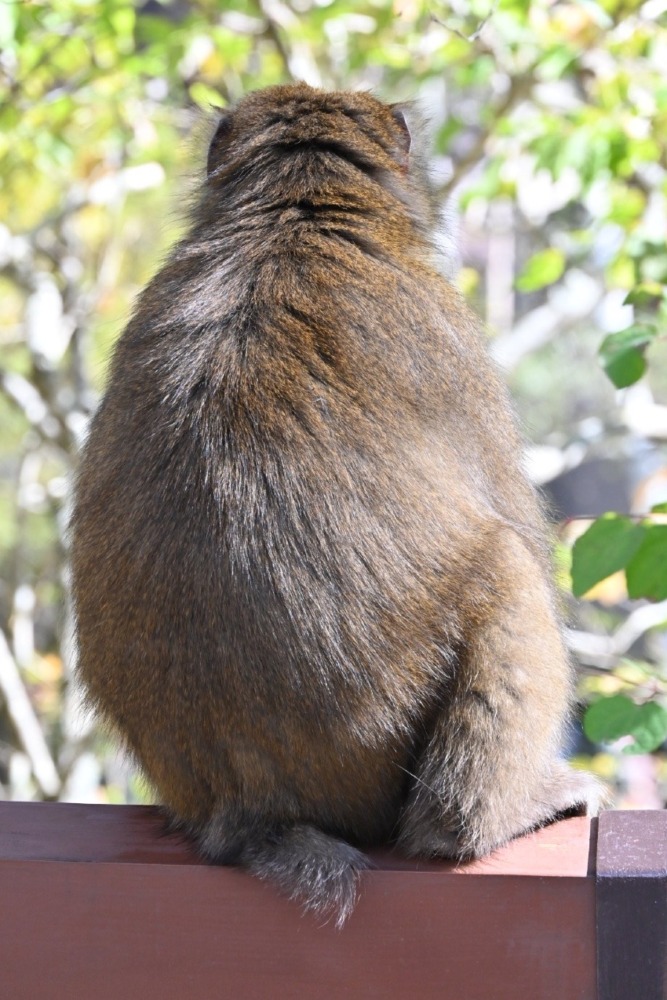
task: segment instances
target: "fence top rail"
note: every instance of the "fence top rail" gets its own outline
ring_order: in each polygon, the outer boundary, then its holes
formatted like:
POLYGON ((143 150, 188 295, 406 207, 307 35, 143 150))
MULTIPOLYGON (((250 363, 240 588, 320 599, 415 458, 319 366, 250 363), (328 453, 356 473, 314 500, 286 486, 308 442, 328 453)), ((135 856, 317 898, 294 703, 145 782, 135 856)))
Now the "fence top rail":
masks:
MULTIPOLYGON (((94 862, 192 866, 202 864, 184 837, 165 833, 164 819, 158 807, 62 803, 0 802, 0 860, 94 862)), ((576 817, 558 822, 514 841, 485 859, 466 863, 410 861, 390 850, 369 851, 379 870, 439 873, 443 875, 468 875, 585 877, 595 873, 595 850, 596 822, 587 817, 576 817)))

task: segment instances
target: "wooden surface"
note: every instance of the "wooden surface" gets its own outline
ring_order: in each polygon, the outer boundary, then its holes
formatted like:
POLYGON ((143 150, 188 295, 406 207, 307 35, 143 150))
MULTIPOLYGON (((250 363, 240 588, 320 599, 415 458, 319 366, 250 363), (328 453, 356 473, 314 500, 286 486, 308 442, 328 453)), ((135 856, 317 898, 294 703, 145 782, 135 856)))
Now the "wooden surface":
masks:
MULTIPOLYGON (((12 803, 0 802, 0 860, 147 863, 209 866, 200 860, 187 841, 178 836, 165 834, 162 816, 158 807, 18 802, 12 803)), ((590 818, 573 818, 545 828, 512 843, 488 858, 459 865, 448 862, 414 862, 389 851, 370 852, 380 869, 431 872, 443 874, 530 875, 561 877, 580 877, 593 873, 594 859, 591 855, 590 818)))
POLYGON ((410 863, 388 852, 373 855, 379 868, 363 874, 360 903, 342 932, 320 922, 240 870, 202 865, 180 838, 163 835, 159 813, 148 807, 0 803, 0 997, 4 1000, 92 1000, 251 1000, 393 1000, 593 1000, 595 996, 595 881, 591 874, 591 826, 585 818, 568 820, 517 841, 484 862, 465 865, 410 863))
POLYGON ((661 811, 607 812, 600 815, 596 868, 598 1000, 663 1000, 667 995, 667 812, 661 811))

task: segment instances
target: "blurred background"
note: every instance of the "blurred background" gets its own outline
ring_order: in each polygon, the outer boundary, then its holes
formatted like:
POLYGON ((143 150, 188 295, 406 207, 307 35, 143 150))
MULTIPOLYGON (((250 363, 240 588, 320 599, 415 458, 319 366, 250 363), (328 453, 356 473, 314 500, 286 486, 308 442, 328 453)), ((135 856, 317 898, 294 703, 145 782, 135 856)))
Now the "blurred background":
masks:
POLYGON ((486 324, 490 348, 510 383, 527 439, 527 469, 545 493, 553 521, 557 580, 568 621, 567 639, 579 670, 579 707, 570 747, 576 759, 613 783, 620 806, 660 808, 666 800, 667 530, 667 298, 667 0, 507 0, 464 2, 305 0, 145 0, 25 0, 0 6, 0 798, 120 802, 149 800, 149 793, 83 709, 72 679, 73 655, 67 592, 67 495, 81 442, 103 386, 107 361, 139 291, 184 225, 183 203, 203 170, 202 123, 212 106, 229 104, 252 88, 298 79, 317 86, 371 89, 387 101, 417 100, 430 122, 433 175, 443 202, 443 239, 458 246, 456 281, 486 324))

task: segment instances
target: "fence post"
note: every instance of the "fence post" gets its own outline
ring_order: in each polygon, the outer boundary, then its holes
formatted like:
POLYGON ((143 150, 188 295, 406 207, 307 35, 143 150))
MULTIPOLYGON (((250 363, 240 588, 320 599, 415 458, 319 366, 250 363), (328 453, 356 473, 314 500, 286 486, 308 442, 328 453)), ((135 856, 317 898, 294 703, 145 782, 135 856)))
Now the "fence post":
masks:
POLYGON ((667 812, 659 811, 615 812, 601 813, 598 824, 596 907, 598 983, 598 1000, 666 1000, 667 987, 667 812))

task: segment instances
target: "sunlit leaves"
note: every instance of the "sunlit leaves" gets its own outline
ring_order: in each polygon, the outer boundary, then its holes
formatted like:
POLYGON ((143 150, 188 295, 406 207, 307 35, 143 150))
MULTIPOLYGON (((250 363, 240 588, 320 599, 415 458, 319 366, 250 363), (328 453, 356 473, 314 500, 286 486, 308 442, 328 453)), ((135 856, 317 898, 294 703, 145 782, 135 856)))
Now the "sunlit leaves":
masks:
POLYGON ((638 706, 625 695, 618 694, 600 700, 592 704, 587 711, 584 720, 584 730, 586 735, 591 741, 601 743, 614 741, 629 734, 636 719, 638 706))
POLYGON ((662 284, 658 282, 645 282, 639 284, 630 291, 624 300, 624 304, 632 305, 647 310, 656 308, 664 300, 665 290, 662 284))
POLYGON ((643 192, 623 184, 618 184, 613 187, 610 193, 610 209, 608 213, 608 220, 630 229, 641 219, 646 207, 646 198, 643 192))
POLYGON ((581 596, 587 592, 596 584, 618 571, 625 568, 632 557, 639 548, 645 536, 645 529, 628 518, 609 513, 597 519, 574 544, 572 556, 572 589, 575 596, 581 596))
POLYGON ((525 293, 534 291, 556 282, 563 275, 565 268, 565 258, 563 252, 555 248, 548 248, 532 256, 523 269, 516 281, 516 286, 518 290, 525 293))
POLYGON ((667 599, 667 525, 653 524, 644 529, 645 534, 642 543, 626 567, 626 574, 629 597, 634 598, 647 598, 657 601, 667 599))
POLYGON ((572 589, 575 596, 582 596, 592 589, 595 585, 620 570, 625 571, 629 596, 634 599, 644 598, 659 601, 667 599, 667 525, 652 522, 648 520, 639 523, 630 518, 612 513, 608 513, 597 519, 575 542, 572 553, 572 589))
POLYGON ((600 348, 600 356, 604 369, 611 380, 617 388, 624 388, 636 382, 644 373, 646 369, 645 351, 656 335, 656 329, 649 325, 634 325, 628 329, 608 335, 604 340, 600 348))
POLYGON ((197 81, 190 86, 189 93, 191 98, 202 110, 207 110, 212 107, 224 107, 224 101, 219 92, 212 87, 202 81, 197 81))
POLYGON ((0 47, 3 51, 8 52, 14 48, 16 28, 18 21, 18 4, 2 3, 0 6, 0 47))
POLYGON ((539 67, 539 74, 544 80, 558 79, 571 67, 577 57, 577 52, 570 45, 558 43, 546 51, 540 60, 539 67))
POLYGON ((646 753, 654 751, 667 739, 667 712, 663 706, 653 701, 638 704, 624 694, 618 694, 595 702, 589 707, 584 717, 584 731, 590 740, 597 743, 612 743, 620 739, 629 738, 629 741, 623 749, 624 753, 646 753))

